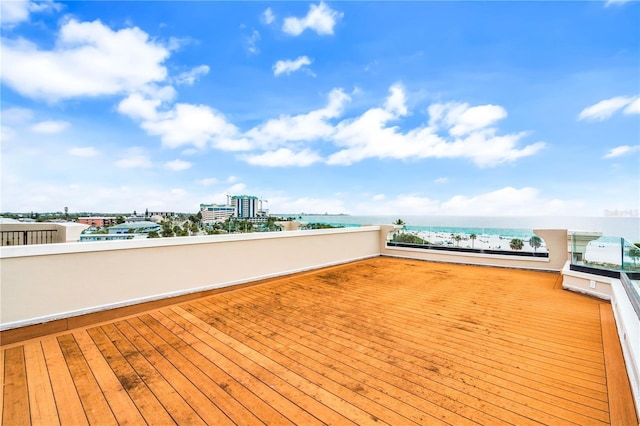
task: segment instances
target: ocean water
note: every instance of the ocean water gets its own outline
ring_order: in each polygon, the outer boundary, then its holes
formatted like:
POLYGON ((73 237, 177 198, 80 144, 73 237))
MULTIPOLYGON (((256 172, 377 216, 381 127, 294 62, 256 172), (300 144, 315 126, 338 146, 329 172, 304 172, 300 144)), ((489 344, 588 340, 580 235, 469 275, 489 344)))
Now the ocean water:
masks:
POLYGON ((320 215, 277 214, 281 217, 291 217, 304 222, 313 223, 322 223, 349 227, 370 224, 391 224, 398 219, 402 219, 405 223, 408 230, 459 233, 459 234, 498 235, 509 237, 531 237, 533 229, 567 229, 571 231, 579 231, 600 232, 603 236, 622 237, 633 243, 640 242, 640 217, 569 217, 561 216, 557 217, 541 216, 519 217, 475 216, 413 216, 409 215, 381 216, 320 215))

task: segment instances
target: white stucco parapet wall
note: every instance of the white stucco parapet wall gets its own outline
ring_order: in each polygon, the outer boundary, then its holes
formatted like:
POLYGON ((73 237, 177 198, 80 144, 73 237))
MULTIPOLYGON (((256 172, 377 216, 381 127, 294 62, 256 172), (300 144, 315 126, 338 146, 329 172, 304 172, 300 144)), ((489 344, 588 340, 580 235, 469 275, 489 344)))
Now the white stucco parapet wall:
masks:
POLYGON ((0 249, 0 330, 5 330, 145 302, 310 270, 380 255, 379 238, 380 226, 368 226, 358 228, 186 237, 104 242, 94 242, 6 247, 0 249))
POLYGON ((452 252, 430 253, 426 250, 403 250, 386 247, 388 234, 396 228, 385 224, 350 228, 223 235, 100 242, 92 242, 4 247, 0 249, 0 330, 4 330, 156 300, 315 269, 382 255, 455 263, 465 263, 516 268, 551 270, 558 257, 564 256, 562 264, 566 261, 566 230, 537 232, 547 244, 552 259, 527 258, 499 255, 465 256, 452 252))
POLYGON ((350 234, 364 232, 380 231, 380 226, 372 225, 370 226, 297 231, 253 233, 221 234, 205 236, 136 239, 117 241, 71 242, 66 244, 46 245, 36 245, 0 247, 0 259, 31 256, 43 256, 59 254, 82 253, 150 248, 161 247, 188 246, 217 243, 287 238, 306 237, 313 235, 350 234))
POLYGON ((561 272, 563 276, 563 287, 564 289, 580 293, 606 300, 611 300, 612 294, 612 290, 611 285, 613 278, 576 271, 570 270, 570 261, 567 261, 561 272))

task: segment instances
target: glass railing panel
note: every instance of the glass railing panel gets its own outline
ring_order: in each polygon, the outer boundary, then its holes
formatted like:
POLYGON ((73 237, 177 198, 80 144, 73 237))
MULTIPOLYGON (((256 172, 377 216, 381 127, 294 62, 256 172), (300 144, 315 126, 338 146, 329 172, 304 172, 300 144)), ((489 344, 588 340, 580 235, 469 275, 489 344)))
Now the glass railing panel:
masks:
POLYGON ((640 247, 627 241, 628 240, 623 240, 623 246, 622 250, 623 258, 623 270, 630 272, 640 272, 640 247))
POLYGON ((595 234, 588 234, 575 233, 571 235, 571 264, 576 265, 599 269, 614 271, 622 271, 634 274, 640 272, 640 248, 621 237, 609 236, 599 236, 595 234))

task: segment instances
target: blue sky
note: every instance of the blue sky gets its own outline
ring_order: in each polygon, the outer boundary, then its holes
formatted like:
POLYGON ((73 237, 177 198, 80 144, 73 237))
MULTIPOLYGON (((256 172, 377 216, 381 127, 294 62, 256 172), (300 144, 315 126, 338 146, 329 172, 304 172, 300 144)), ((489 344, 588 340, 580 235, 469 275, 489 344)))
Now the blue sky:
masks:
POLYGON ((583 2, 119 2, 36 2, 3 0, 1 53, 2 211, 72 211, 120 212, 165 210, 195 212, 201 203, 224 203, 226 194, 247 194, 261 197, 272 213, 314 212, 403 215, 603 215, 606 210, 636 210, 640 203, 640 5, 637 1, 583 2))

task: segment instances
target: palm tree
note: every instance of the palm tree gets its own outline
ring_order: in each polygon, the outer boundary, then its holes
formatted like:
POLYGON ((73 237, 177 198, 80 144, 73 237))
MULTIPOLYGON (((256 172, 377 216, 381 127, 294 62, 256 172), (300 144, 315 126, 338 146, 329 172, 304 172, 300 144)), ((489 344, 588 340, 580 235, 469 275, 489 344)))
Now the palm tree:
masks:
POLYGON ((524 246, 524 244, 522 240, 517 238, 515 238, 510 241, 510 248, 513 250, 521 250, 524 246))
POLYGON ((534 253, 542 244, 542 239, 539 237, 534 235, 530 238, 529 243, 532 248, 534 248, 534 253))
POLYGON ((456 242, 458 247, 459 247, 460 242, 462 238, 460 235, 456 235, 454 238, 456 242))
POLYGON ((473 233, 468 237, 472 240, 472 248, 474 248, 474 244, 476 239, 477 239, 477 235, 473 233))
MULTIPOLYGON (((405 222, 401 219, 400 218, 391 224, 403 227, 405 226, 405 222)), ((393 234, 393 238, 395 239, 400 233, 401 232, 397 229, 396 229, 393 234)))

